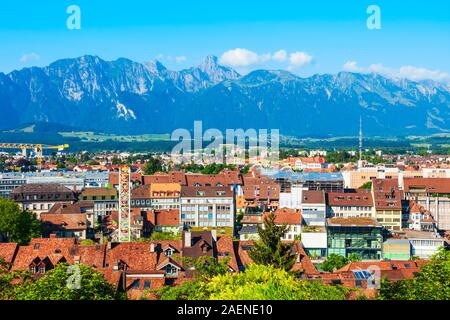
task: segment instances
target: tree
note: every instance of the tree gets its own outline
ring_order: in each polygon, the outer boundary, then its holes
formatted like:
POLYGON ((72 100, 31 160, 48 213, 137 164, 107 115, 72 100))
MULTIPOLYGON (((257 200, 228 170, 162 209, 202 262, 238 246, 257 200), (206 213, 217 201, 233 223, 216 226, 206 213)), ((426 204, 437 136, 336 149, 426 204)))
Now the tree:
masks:
POLYGON ((10 242, 16 242, 22 245, 27 245, 32 238, 41 236, 41 222, 36 217, 34 213, 28 211, 24 211, 19 208, 18 204, 11 200, 0 198, 0 234, 10 242))
POLYGON ((114 287, 106 281, 102 274, 89 267, 81 264, 68 267, 68 264, 58 264, 55 268, 47 273, 41 278, 33 282, 20 285, 16 290, 16 298, 19 300, 112 300, 120 297, 116 292, 114 287))
POLYGON ((159 158, 151 157, 146 163, 144 167, 144 174, 147 175, 152 175, 157 172, 162 171, 163 171, 162 162, 159 158))
POLYGON ((432 257, 430 262, 423 266, 418 275, 412 279, 406 279, 395 281, 382 280, 379 298, 383 300, 450 300, 450 252, 444 248, 441 248, 439 252, 432 257))
POLYGON ((344 266, 348 263, 348 259, 346 257, 336 254, 330 254, 327 258, 321 265, 321 267, 324 271, 333 272, 338 269, 342 268, 344 266))
POLYGON ((340 286, 329 286, 325 285, 319 281, 303 280, 298 279, 293 275, 284 270, 269 266, 252 264, 244 272, 236 273, 226 273, 212 277, 209 281, 196 281, 198 282, 187 281, 178 287, 166 287, 159 291, 158 295, 160 299, 164 299, 215 300, 312 300, 341 300, 345 299, 348 290, 340 286))
POLYGON ((289 271, 295 263, 295 257, 292 253, 292 243, 284 243, 280 240, 286 233, 288 229, 287 225, 275 225, 275 219, 276 217, 274 213, 270 213, 264 220, 264 228, 258 226, 258 233, 260 240, 256 242, 253 248, 249 253, 254 263, 258 264, 269 265, 289 271))
POLYGON ((209 279, 217 275, 225 274, 229 272, 229 268, 228 263, 230 262, 230 258, 227 257, 219 261, 218 259, 213 257, 207 256, 202 256, 204 257, 199 257, 195 259, 189 258, 185 258, 184 262, 187 268, 193 268, 194 272, 194 276, 198 279, 209 279))
POLYGON ((370 190, 372 186, 372 181, 369 181, 365 183, 361 186, 360 185, 360 189, 368 189, 370 190))

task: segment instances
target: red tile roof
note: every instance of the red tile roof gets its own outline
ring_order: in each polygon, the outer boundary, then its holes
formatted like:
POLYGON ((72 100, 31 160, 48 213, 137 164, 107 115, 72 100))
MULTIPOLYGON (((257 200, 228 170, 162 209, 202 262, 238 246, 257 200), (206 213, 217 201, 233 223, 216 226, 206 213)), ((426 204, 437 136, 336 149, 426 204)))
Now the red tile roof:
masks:
POLYGON ((365 207, 369 207, 373 206, 372 196, 370 192, 364 192, 360 191, 360 192, 351 193, 337 192, 331 192, 327 193, 327 201, 329 206, 352 206, 365 207))
POLYGON ((415 189, 424 189, 428 193, 442 193, 446 194, 450 193, 450 178, 404 178, 404 188, 405 192, 411 192, 415 189))

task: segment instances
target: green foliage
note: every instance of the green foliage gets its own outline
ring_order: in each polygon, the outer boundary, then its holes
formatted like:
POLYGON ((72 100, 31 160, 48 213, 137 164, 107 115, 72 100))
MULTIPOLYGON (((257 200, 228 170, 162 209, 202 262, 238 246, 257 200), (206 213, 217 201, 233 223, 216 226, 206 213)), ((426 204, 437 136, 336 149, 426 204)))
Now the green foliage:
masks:
POLYGON ((83 245, 94 245, 98 244, 94 241, 90 239, 84 239, 80 241, 80 244, 83 245))
POLYGON ((160 299, 169 300, 276 300, 344 300, 348 290, 340 286, 329 286, 323 285, 320 281, 300 280, 284 270, 275 268, 273 266, 255 265, 254 264, 249 266, 245 272, 235 273, 226 273, 212 277, 209 281, 190 281, 184 282, 180 287, 166 287, 158 292, 160 299))
POLYGON ((361 186, 360 185, 360 189, 366 189, 371 190, 372 186, 372 181, 369 181, 365 183, 361 186))
POLYGON ((216 258, 208 256, 199 257, 194 259, 188 257, 183 259, 184 264, 188 268, 194 268, 194 277, 198 279, 209 279, 217 275, 222 275, 228 273, 229 271, 228 263, 230 262, 230 258, 225 258, 220 261, 216 258))
POLYGON ((151 157, 146 163, 144 167, 144 174, 147 175, 151 175, 157 172, 163 171, 163 164, 160 158, 155 157, 151 157))
POLYGON ((55 268, 47 273, 41 278, 33 282, 24 284, 17 287, 16 292, 16 298, 19 300, 112 300, 118 298, 113 286, 106 281, 102 274, 85 265, 77 265, 73 267, 79 266, 80 281, 80 285, 78 289, 71 289, 68 284, 77 282, 72 282, 76 276, 76 272, 68 270, 69 266, 66 264, 58 264, 55 268))
POLYGON ((247 174, 249 172, 250 166, 251 165, 247 165, 243 166, 240 170, 240 174, 247 174))
POLYGON ((264 219, 264 228, 258 226, 258 234, 260 238, 249 253, 254 263, 265 265, 271 265, 275 267, 289 271, 295 263, 295 257, 292 253, 292 243, 283 243, 281 239, 289 229, 286 225, 275 225, 275 217, 274 213, 272 213, 264 219))
POLYGON ((333 272, 336 270, 341 268, 348 264, 348 263, 353 262, 361 261, 361 259, 357 254, 351 253, 348 258, 337 254, 330 254, 324 262, 322 263, 321 267, 324 271, 333 272))
POLYGON ((36 218, 35 214, 28 211, 22 211, 18 205, 18 204, 11 200, 0 198, 0 233, 10 242, 16 242, 22 245, 27 245, 32 238, 41 236, 42 230, 40 221, 36 218))
POLYGON ((418 275, 412 279, 405 279, 391 282, 385 279, 382 280, 379 298, 383 300, 450 300, 450 252, 444 248, 441 248, 439 252, 432 257, 430 263, 424 265, 418 275))
POLYGON ((205 166, 201 171, 202 174, 217 174, 221 172, 222 170, 226 169, 235 170, 236 168, 236 166, 231 164, 213 163, 205 166))
POLYGON ((151 241, 156 240, 154 241, 165 240, 180 240, 181 238, 181 233, 162 232, 153 232, 150 237, 149 240, 151 241))
POLYGON ((31 275, 27 272, 23 271, 9 271, 10 264, 6 263, 1 257, 0 260, 0 300, 16 300, 16 285, 13 284, 17 282, 20 283, 24 283, 32 281, 31 275))

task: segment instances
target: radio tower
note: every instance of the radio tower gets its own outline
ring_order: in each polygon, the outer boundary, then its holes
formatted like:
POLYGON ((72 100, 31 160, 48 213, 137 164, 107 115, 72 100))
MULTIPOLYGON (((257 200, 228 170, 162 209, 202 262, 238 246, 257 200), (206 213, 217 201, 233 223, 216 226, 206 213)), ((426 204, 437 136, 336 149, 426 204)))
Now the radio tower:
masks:
POLYGON ((119 173, 119 206, 118 210, 119 216, 119 234, 118 238, 119 242, 130 242, 131 240, 130 212, 131 188, 131 171, 129 167, 121 167, 119 173))
POLYGON ((363 140, 362 123, 362 118, 360 115, 360 122, 359 139, 359 156, 358 167, 362 167, 362 144, 363 140))

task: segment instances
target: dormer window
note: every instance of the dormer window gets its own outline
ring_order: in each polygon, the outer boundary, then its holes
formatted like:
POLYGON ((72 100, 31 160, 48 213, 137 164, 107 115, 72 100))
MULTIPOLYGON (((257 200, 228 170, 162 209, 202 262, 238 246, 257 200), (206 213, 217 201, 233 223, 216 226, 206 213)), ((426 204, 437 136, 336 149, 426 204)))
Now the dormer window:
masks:
POLYGON ((35 274, 37 271, 37 267, 34 265, 30 265, 29 268, 30 273, 35 274))
POLYGON ((44 266, 43 264, 39 266, 39 274, 45 274, 46 269, 45 264, 44 266))
POLYGON ((173 252, 174 251, 170 248, 169 248, 165 250, 165 255, 169 257, 172 256, 173 252))

